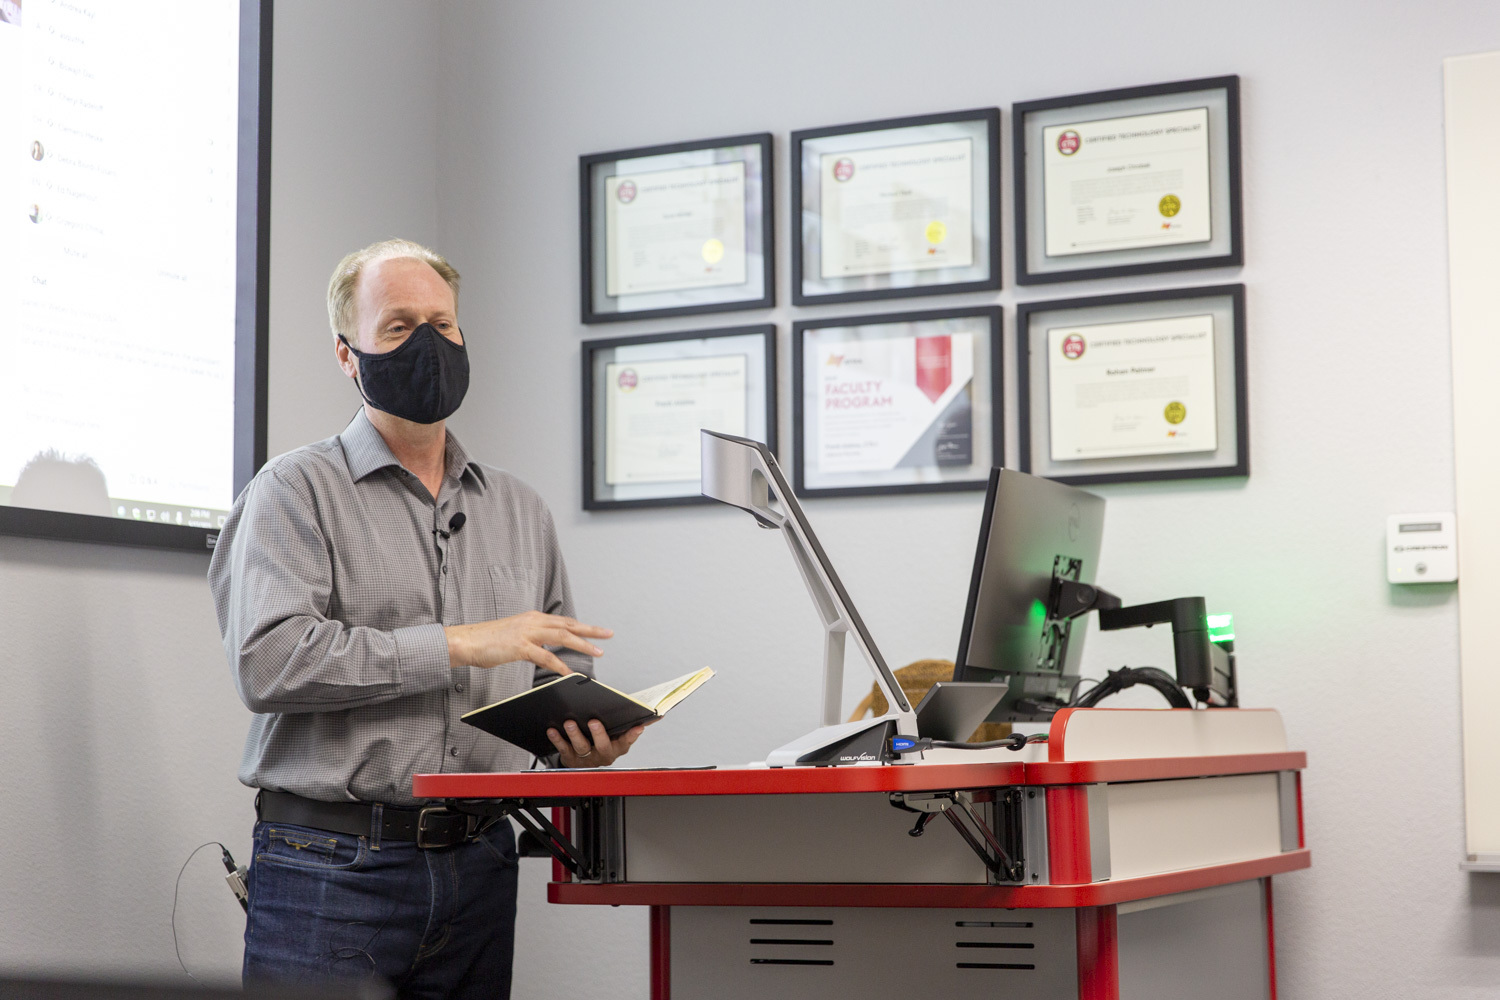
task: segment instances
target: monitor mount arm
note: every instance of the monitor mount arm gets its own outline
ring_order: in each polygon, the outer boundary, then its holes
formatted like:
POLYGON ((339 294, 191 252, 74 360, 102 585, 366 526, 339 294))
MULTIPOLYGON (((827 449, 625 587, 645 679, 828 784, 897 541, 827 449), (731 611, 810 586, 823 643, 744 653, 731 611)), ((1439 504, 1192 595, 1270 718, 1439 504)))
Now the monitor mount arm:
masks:
POLYGON ((1237 680, 1232 645, 1212 642, 1209 633, 1205 600, 1201 597, 1187 597, 1122 608, 1119 597, 1096 587, 1054 575, 1048 621, 1069 621, 1091 611, 1098 611, 1101 632, 1170 623, 1173 633, 1175 674, 1178 684, 1191 690, 1198 702, 1216 707, 1238 707, 1237 680))
POLYGON ((770 765, 847 763, 871 759, 890 760, 889 737, 918 735, 914 709, 865 632, 788 488, 773 458, 761 443, 706 430, 702 432, 702 494, 750 513, 762 528, 781 530, 824 628, 822 712, 820 728, 771 753, 766 760, 770 765), (884 717, 841 723, 845 649, 851 640, 864 660, 889 707, 884 717), (781 510, 772 506, 773 498, 780 501, 781 510))

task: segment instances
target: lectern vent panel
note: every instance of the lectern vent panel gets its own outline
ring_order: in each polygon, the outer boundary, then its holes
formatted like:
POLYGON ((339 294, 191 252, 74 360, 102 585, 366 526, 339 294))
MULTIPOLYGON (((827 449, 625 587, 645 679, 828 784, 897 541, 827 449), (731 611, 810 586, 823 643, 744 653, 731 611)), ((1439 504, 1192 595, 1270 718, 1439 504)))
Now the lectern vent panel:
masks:
POLYGON ((828 919, 777 919, 755 918, 748 921, 752 925, 801 926, 831 926, 835 921, 828 919))
MULTIPOLYGON (((1033 940, 1017 940, 1014 931, 1035 929, 1032 921, 956 921, 955 925, 966 930, 997 930, 1011 932, 1003 936, 1012 939, 958 940, 954 942, 955 948, 962 949, 1001 952, 1021 952, 1036 951, 1037 943, 1033 940)), ((1035 971, 1036 961, 1024 961, 1033 956, 995 954, 991 956, 973 953, 961 956, 962 960, 955 961, 955 967, 959 969, 1023 971, 1035 971)), ((1023 938, 1031 935, 1018 935, 1023 938)))
POLYGON ((822 1000, 837 996, 892 997, 905 996, 1077 996, 1076 925, 1072 910, 1004 910, 925 908, 773 908, 675 907, 670 925, 673 1000, 822 1000))
POLYGON ((978 942, 958 941, 955 946, 959 948, 984 948, 1007 949, 1034 949, 1036 944, 1028 942, 978 942))
POLYGON ((957 969, 984 969, 1030 971, 1035 969, 1035 965, 1031 964, 1005 963, 980 963, 960 962, 955 964, 957 969))
MULTIPOLYGON (((820 948, 833 948, 836 940, 826 937, 752 937, 748 939, 753 951, 749 959, 750 965, 829 966, 836 964, 832 958, 820 957, 794 957, 783 949, 820 948), (761 953, 768 947, 772 950, 761 953)), ((751 933, 767 933, 759 928, 774 926, 789 928, 831 928, 835 922, 831 919, 765 918, 752 918, 747 922, 754 928, 751 933)), ((810 929, 802 933, 819 933, 810 929)))

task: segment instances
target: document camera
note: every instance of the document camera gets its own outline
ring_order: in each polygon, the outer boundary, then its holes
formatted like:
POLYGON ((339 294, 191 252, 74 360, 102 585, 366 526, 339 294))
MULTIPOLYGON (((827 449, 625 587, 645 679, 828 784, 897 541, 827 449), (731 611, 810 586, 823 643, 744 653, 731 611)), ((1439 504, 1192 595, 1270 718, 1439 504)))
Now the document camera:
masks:
POLYGON ((825 631, 822 725, 811 733, 770 753, 766 762, 772 766, 841 764, 890 761, 890 739, 896 736, 914 737, 918 734, 915 711, 876 646, 806 518, 772 452, 761 442, 718 432, 702 430, 702 494, 748 512, 761 527, 781 531, 812 598, 825 631), (885 716, 841 723, 844 657, 847 642, 852 640, 890 706, 885 716))

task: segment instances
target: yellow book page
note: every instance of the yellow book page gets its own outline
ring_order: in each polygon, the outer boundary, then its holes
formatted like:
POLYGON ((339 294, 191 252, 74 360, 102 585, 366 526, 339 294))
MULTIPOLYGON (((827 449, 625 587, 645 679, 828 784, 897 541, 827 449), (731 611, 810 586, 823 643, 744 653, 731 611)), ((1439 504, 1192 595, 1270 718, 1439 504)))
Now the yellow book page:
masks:
POLYGON ((663 715, 714 675, 714 670, 710 667, 705 667, 697 671, 634 693, 628 696, 634 700, 655 711, 657 715, 663 715))

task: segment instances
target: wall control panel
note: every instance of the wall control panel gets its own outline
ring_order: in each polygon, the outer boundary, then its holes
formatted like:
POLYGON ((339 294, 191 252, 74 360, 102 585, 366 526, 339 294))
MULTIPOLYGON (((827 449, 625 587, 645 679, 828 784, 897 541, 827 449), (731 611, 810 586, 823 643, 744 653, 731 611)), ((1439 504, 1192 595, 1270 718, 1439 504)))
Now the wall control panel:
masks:
POLYGON ((1452 512, 1391 515, 1387 523, 1387 580, 1393 584, 1428 583, 1448 583, 1458 580, 1456 540, 1456 515, 1452 512))

